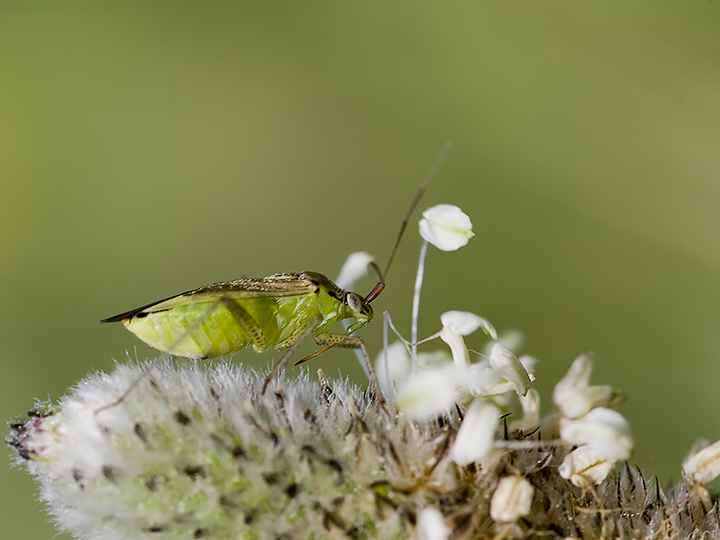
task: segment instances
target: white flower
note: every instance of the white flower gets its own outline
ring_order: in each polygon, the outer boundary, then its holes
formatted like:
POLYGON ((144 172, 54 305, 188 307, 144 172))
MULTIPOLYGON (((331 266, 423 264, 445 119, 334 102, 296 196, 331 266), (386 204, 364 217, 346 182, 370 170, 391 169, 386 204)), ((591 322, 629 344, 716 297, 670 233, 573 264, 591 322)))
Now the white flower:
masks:
POLYGON ((720 476, 720 440, 711 445, 705 447, 685 458, 682 466, 683 474, 686 478, 690 478, 695 482, 703 484, 711 481, 720 476))
POLYGON ((464 367, 458 367, 454 364, 421 370, 408 378, 404 385, 400 388, 396 403, 398 409, 415 419, 428 419, 444 413, 456 402, 466 401, 469 396, 476 397, 500 395, 514 390, 514 384, 506 380, 485 362, 464 367))
POLYGON ((561 419, 560 432, 561 439, 575 445, 587 444, 589 448, 600 454, 607 460, 612 461, 623 460, 628 458, 632 449, 633 441, 629 424, 621 414, 613 410, 599 407, 594 409, 582 418, 575 420, 561 419))
POLYGON ((484 332, 495 340, 497 339, 497 333, 492 325, 484 318, 470 312, 453 310, 444 313, 440 316, 443 327, 456 332, 462 335, 469 335, 481 327, 484 332))
MULTIPOLYGON (((525 341, 525 336, 519 331, 515 329, 511 329, 497 335, 499 336, 493 340, 498 342, 515 354, 521 349, 525 341)), ((485 345, 482 352, 485 356, 489 355, 494 342, 490 342, 485 345)))
POLYGON ((446 540, 450 537, 451 529, 445 522, 443 517, 439 510, 432 507, 428 507, 420 511, 417 517, 417 540, 446 540))
POLYGON ((438 350, 436 351, 419 353, 417 357, 417 366, 420 368, 432 368, 439 367, 453 360, 448 354, 446 350, 438 350))
POLYGON ((421 237, 442 251, 454 251, 467 244, 470 238, 474 235, 470 218, 457 207, 453 205, 442 204, 430 208, 423 212, 423 219, 418 223, 421 237))
POLYGON ((491 517, 494 521, 505 522, 513 522, 520 518, 529 514, 534 494, 534 487, 524 478, 520 476, 506 476, 500 480, 491 501, 490 513, 491 517))
POLYGON ((590 386, 589 381, 593 367, 592 360, 589 355, 580 355, 572 364, 568 372, 556 386, 553 395, 553 400, 565 418, 575 419, 583 416, 596 407, 609 407, 619 395, 610 385, 598 385, 590 386))
POLYGON ((607 476, 614 466, 614 461, 609 461, 600 453, 586 446, 580 446, 565 457, 562 463, 558 468, 559 474, 564 478, 569 480, 576 486, 580 488, 587 488, 595 485, 599 485, 607 476))
POLYGON ((426 419, 434 417, 447 411, 455 402, 458 398, 457 390, 463 380, 463 374, 465 370, 458 370, 454 365, 450 364, 444 367, 419 371, 407 381, 400 391, 396 401, 397 408, 414 419, 426 419))
POLYGON ((381 351, 375 363, 378 381, 385 396, 393 396, 405 384, 406 380, 410 373, 411 365, 410 357, 404 344, 398 341, 390 345, 381 351))
POLYGON ((481 327, 485 333, 495 339, 497 338, 497 333, 492 325, 485 319, 477 315, 470 312, 460 311, 449 311, 441 314, 441 320, 443 327, 440 333, 440 338, 450 346, 455 364, 459 367, 465 367, 470 364, 468 351, 462 336, 470 334, 481 327))
POLYGON ((338 287, 345 290, 353 290, 357 280, 365 276, 368 272, 369 265, 375 258, 365 252, 356 252, 349 255, 341 270, 340 274, 334 282, 338 287))
POLYGON ((489 357, 489 361, 490 365, 495 371, 512 384, 513 388, 518 395, 526 395, 531 384, 531 380, 523 364, 507 349, 499 343, 495 343, 492 348, 489 357))
POLYGON ((450 453, 450 458, 457 464, 462 466, 477 461, 487 455, 493 447, 495 433, 501 412, 495 405, 483 399, 476 399, 470 406, 465 415, 450 453))

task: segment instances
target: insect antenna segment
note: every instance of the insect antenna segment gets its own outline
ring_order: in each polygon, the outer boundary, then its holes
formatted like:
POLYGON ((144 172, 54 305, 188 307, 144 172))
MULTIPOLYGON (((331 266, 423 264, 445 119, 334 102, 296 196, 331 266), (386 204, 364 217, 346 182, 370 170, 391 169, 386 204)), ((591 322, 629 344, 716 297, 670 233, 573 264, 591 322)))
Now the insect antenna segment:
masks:
POLYGON ((432 167, 421 184, 405 214, 400 228, 394 242, 384 270, 383 272, 373 260, 369 263, 377 273, 379 277, 379 281, 366 297, 364 303, 366 305, 371 303, 385 289, 385 281, 391 265, 409 221, 412 214, 426 190, 452 145, 451 141, 447 141, 439 153, 432 167))

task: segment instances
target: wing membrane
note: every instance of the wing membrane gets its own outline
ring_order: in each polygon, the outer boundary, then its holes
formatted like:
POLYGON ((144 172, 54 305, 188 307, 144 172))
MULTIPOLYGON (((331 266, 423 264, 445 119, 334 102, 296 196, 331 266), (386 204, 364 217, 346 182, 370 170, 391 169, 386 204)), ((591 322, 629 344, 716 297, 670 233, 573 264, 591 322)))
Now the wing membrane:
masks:
POLYGON ((313 292, 317 289, 317 284, 308 279, 297 274, 276 274, 262 279, 240 279, 212 284, 178 294, 102 320, 101 323, 118 322, 135 316, 141 313, 150 313, 167 310, 195 303, 211 303, 220 298, 253 298, 299 296, 313 292))

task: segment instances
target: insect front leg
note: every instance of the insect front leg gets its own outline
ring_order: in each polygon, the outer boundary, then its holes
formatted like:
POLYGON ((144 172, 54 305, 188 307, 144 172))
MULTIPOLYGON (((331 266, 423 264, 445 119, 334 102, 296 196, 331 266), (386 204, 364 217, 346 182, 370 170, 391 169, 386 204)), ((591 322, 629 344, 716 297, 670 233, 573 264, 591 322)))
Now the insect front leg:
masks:
POLYGON ((371 381, 371 385, 380 405, 385 406, 385 400, 379 384, 378 379, 369 357, 367 350, 363 341, 360 337, 344 334, 321 333, 314 336, 314 341, 319 345, 328 347, 360 348, 362 352, 371 381))
POLYGON ((306 325, 302 327, 300 331, 294 333, 292 337, 278 345, 279 348, 284 345, 287 349, 284 355, 267 377, 263 385, 262 393, 264 393, 268 385, 272 380, 287 363, 295 351, 302 343, 322 322, 322 317, 318 314, 311 318, 306 325), (290 339, 295 340, 289 343, 290 339))

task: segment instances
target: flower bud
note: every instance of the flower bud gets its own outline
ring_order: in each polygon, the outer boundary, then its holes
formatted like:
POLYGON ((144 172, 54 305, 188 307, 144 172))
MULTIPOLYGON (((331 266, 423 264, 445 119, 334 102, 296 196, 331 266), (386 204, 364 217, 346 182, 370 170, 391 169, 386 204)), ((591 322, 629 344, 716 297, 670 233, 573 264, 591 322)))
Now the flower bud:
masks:
POLYGON ((500 480, 491 501, 490 513, 491 517, 494 521, 505 522, 513 522, 520 518, 529 514, 534 494, 534 487, 524 478, 520 476, 506 476, 500 480))
POLYGON ((492 448, 494 442, 495 432, 499 421, 500 411, 495 405, 483 399, 475 399, 469 408, 460 427, 455 441, 450 452, 451 459, 461 466, 477 461, 486 456, 492 448))
POLYGON ((581 355, 574 361, 565 377, 556 385, 553 395, 553 400, 565 418, 574 419, 582 417, 596 407, 608 407, 617 401, 618 394, 610 385, 589 385, 589 380, 593 369, 592 358, 588 355, 581 355))
POLYGON ((561 420, 560 435, 563 440, 575 445, 587 444, 589 448, 601 454, 606 460, 613 461, 627 459, 632 449, 633 441, 629 425, 624 417, 616 411, 604 408, 595 408, 582 418, 575 420, 569 420, 564 418, 561 420))
POLYGON ((458 370, 454 365, 450 364, 445 367, 419 371, 412 376, 401 389, 396 400, 396 405, 400 411, 415 419, 425 419, 434 417, 447 411, 453 404, 457 397, 456 391, 462 379, 463 370, 458 370))
POLYGON ((499 343, 495 343, 492 348, 489 357, 490 366, 499 374, 511 383, 516 393, 522 396, 526 395, 531 383, 530 378, 525 368, 519 360, 507 349, 499 343))
POLYGON ((470 364, 468 351, 462 336, 468 335, 480 328, 493 339, 497 339, 497 334, 493 326, 485 319, 477 315, 470 312, 458 311, 449 311, 441 314, 441 320, 443 327, 440 333, 440 338, 450 346, 455 365, 459 367, 466 367, 470 364))
POLYGON ((440 511, 432 507, 428 507, 419 512, 417 519, 417 540, 446 540, 450 537, 451 529, 446 523, 440 511))
POLYGON ((717 442, 702 449, 685 459, 682 466, 683 475, 690 478, 695 482, 703 484, 711 481, 720 476, 720 441, 717 442))
POLYGON ((585 445, 579 447, 567 455, 558 469, 559 474, 579 488, 587 488, 595 485, 599 485, 607 476, 614 466, 614 462, 608 460, 600 453, 592 449, 585 445))
POLYGON ((453 251, 465 246, 473 235, 472 224, 468 216, 461 211, 456 205, 441 204, 427 209, 419 223, 420 234, 422 238, 442 251, 453 251))

